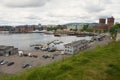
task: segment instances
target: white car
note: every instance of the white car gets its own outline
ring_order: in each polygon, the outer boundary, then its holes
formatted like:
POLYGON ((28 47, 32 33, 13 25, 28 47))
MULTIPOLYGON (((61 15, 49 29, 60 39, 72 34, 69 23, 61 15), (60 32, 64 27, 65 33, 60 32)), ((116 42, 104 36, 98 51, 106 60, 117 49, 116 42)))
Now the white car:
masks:
POLYGON ((7 64, 9 62, 4 60, 1 64, 2 65, 7 64))
POLYGON ((23 51, 18 51, 19 55, 19 56, 23 56, 23 51))

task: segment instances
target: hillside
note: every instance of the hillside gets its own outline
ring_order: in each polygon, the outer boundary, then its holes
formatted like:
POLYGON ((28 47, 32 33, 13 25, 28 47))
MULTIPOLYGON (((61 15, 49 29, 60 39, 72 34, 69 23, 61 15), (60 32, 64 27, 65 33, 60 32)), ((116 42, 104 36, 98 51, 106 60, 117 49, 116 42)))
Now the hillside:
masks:
POLYGON ((55 62, 46 66, 42 67, 37 67, 33 69, 27 71, 23 73, 18 74, 13 76, 6 76, 6 75, 0 78, 0 80, 119 80, 120 78, 120 41, 115 43, 110 43, 109 45, 101 47, 98 46, 96 49, 88 51, 85 51, 75 55, 67 59, 64 59, 60 62, 55 62))
POLYGON ((81 25, 88 24, 90 26, 98 25, 98 23, 68 23, 63 25, 70 26, 81 25))

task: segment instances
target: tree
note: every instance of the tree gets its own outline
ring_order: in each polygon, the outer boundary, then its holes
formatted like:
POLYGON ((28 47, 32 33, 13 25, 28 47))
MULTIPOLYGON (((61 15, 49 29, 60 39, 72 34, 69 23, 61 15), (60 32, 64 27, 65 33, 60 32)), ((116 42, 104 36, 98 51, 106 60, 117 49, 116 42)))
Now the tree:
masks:
POLYGON ((88 27, 90 25, 87 24, 86 23, 80 31, 82 31, 93 32, 94 30, 88 27))
POLYGON ((86 31, 87 30, 89 25, 87 24, 86 23, 83 27, 83 30, 86 31))
POLYGON ((87 32, 93 32, 95 30, 91 29, 87 29, 87 32))
POLYGON ((59 29, 63 30, 64 29, 63 25, 57 25, 57 29, 59 29))

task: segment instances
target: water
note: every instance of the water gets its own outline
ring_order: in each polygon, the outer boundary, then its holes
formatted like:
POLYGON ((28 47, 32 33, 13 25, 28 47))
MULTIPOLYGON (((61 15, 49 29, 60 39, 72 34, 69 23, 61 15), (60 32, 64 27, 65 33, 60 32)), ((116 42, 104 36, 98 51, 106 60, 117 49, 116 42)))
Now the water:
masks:
MULTIPOLYGON (((0 45, 13 46, 21 50, 30 50, 33 48, 30 48, 30 45, 40 43, 44 43, 49 41, 56 40, 56 39, 59 40, 63 41, 64 43, 68 43, 72 41, 83 39, 85 39, 85 37, 78 37, 80 38, 73 36, 66 36, 58 37, 54 37, 54 35, 48 35, 40 33, 30 33, 28 34, 0 34, 0 45)), ((89 39, 89 37, 86 37, 86 39, 89 39)))

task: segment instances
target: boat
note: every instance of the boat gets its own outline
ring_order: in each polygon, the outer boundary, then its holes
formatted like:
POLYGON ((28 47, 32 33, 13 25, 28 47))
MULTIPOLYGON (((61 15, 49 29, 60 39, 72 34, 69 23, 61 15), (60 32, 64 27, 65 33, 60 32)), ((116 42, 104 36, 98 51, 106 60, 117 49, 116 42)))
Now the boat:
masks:
POLYGON ((79 37, 86 37, 86 35, 82 34, 80 34, 75 36, 79 37))
POLYGON ((62 35, 58 33, 55 33, 54 36, 56 36, 60 37, 62 35))
POLYGON ((43 45, 41 44, 37 44, 33 45, 30 45, 30 47, 32 47, 37 50, 42 49, 43 45))
POLYGON ((45 30, 40 31, 38 30, 34 30, 36 31, 32 31, 32 33, 45 33, 47 31, 45 30))
POLYGON ((33 48, 37 50, 43 48, 40 46, 34 46, 35 47, 33 48))
POLYGON ((43 33, 47 34, 53 34, 55 32, 49 31, 47 31, 43 33))

